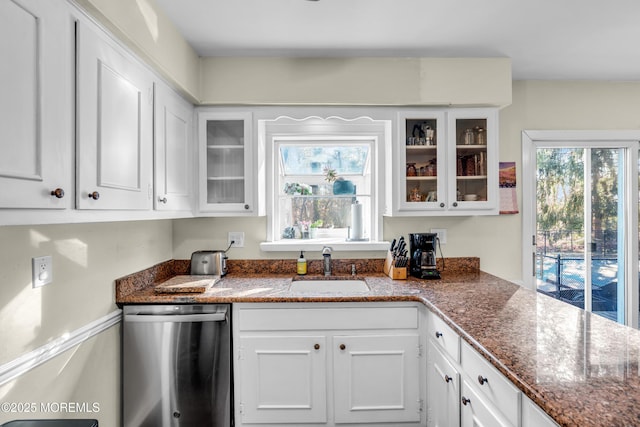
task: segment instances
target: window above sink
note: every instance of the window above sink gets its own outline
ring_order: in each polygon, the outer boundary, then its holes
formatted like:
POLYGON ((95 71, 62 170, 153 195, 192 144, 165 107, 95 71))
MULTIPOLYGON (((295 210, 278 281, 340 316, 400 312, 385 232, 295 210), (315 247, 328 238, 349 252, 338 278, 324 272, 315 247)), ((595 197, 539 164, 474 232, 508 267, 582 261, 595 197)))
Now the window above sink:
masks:
POLYGON ((391 143, 391 120, 375 120, 369 117, 346 118, 332 117, 324 119, 314 116, 300 119, 289 117, 260 121, 259 126, 260 138, 264 138, 267 157, 267 179, 268 221, 267 242, 261 243, 261 249, 268 251, 286 251, 302 248, 309 250, 329 244, 340 250, 382 250, 388 247, 387 243, 381 242, 385 166, 383 160, 386 143, 391 143), (358 229, 358 221, 352 222, 353 210, 361 210, 362 226, 358 229))

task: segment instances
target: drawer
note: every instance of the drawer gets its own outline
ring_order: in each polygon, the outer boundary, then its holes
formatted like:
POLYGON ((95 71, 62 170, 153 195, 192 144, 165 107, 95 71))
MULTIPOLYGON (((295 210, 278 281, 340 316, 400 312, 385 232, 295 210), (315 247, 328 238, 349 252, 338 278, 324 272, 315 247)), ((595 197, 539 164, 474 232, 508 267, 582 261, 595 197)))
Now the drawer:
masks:
POLYGON ((461 351, 461 362, 462 370, 468 378, 470 384, 477 390, 508 419, 510 423, 517 426, 520 418, 520 391, 505 377, 466 342, 462 342, 461 351))
POLYGON ((429 310, 428 335, 436 345, 444 351, 450 359, 456 362, 460 362, 460 338, 456 332, 450 327, 439 317, 429 310))
POLYGON ((290 331, 301 330, 348 330, 352 329, 363 330, 407 329, 417 329, 419 325, 419 318, 418 307, 414 306, 406 307, 349 307, 343 308, 331 307, 314 308, 310 306, 306 308, 288 308, 284 307, 272 308, 241 308, 238 314, 239 331, 261 331, 284 330, 290 331))

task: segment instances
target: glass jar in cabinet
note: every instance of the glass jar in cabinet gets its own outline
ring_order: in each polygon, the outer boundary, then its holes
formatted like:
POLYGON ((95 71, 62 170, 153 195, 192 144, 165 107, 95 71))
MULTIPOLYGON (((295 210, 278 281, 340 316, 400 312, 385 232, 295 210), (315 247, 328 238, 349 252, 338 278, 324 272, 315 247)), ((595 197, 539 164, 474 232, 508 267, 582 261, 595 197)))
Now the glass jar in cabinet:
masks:
POLYGON ((445 137, 445 117, 444 112, 423 110, 421 111, 401 111, 398 115, 398 140, 396 158, 398 159, 397 172, 394 176, 394 201, 398 211, 408 212, 442 210, 445 206, 445 197, 446 187, 443 180, 439 178, 438 170, 445 170, 444 163, 446 150, 445 137))
POLYGON ((448 155, 450 168, 448 176, 448 192, 450 199, 448 206, 449 211, 478 211, 473 214, 498 214, 498 174, 497 147, 497 111, 490 109, 456 109, 448 112, 448 118, 450 142, 448 155))
POLYGON ((198 112, 200 153, 199 160, 199 211, 223 214, 250 214, 254 212, 252 176, 252 113, 198 112))

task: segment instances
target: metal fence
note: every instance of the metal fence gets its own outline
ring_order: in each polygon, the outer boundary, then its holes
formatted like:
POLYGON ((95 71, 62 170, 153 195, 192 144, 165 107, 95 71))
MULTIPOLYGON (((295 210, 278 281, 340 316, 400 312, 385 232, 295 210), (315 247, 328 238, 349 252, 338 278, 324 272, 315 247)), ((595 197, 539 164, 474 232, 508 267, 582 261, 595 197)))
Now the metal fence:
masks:
MULTIPOLYGON (((585 239, 583 230, 537 230, 536 240, 538 253, 544 255, 558 253, 570 254, 575 253, 580 253, 584 251, 585 239)), ((617 244, 618 238, 617 233, 617 229, 608 229, 604 230, 595 230, 592 237, 591 252, 597 255, 606 256, 615 256, 617 253, 617 244)))
MULTIPOLYGON (((567 256, 563 254, 538 254, 536 267, 538 283, 538 291, 584 309, 585 265, 583 257, 573 255, 567 256)), ((607 271, 617 271, 617 259, 613 257, 592 257, 592 311, 617 312, 617 279, 611 277, 611 274, 606 274, 607 271)))

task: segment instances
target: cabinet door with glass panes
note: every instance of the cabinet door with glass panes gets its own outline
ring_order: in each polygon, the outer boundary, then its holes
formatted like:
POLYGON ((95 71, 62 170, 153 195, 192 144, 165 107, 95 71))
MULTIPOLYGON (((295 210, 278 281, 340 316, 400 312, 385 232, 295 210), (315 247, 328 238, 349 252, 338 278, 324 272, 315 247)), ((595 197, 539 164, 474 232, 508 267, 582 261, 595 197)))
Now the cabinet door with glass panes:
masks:
POLYGON ((448 138, 447 169, 448 201, 447 208, 450 213, 460 212, 466 215, 497 214, 499 205, 498 198, 498 171, 497 134, 497 109, 453 109, 448 111, 448 138))
POLYGON ((252 113, 205 112, 201 110, 198 114, 199 140, 199 211, 205 213, 209 212, 213 214, 253 214, 255 210, 253 199, 252 146, 251 142, 252 134, 252 113))
POLYGON ((444 178, 446 147, 447 141, 446 137, 445 112, 439 111, 420 110, 422 111, 401 111, 398 115, 398 130, 399 134, 396 155, 399 160, 396 178, 399 184, 395 187, 400 190, 394 192, 395 204, 400 212, 442 212, 446 210, 447 202, 446 182, 444 178))

